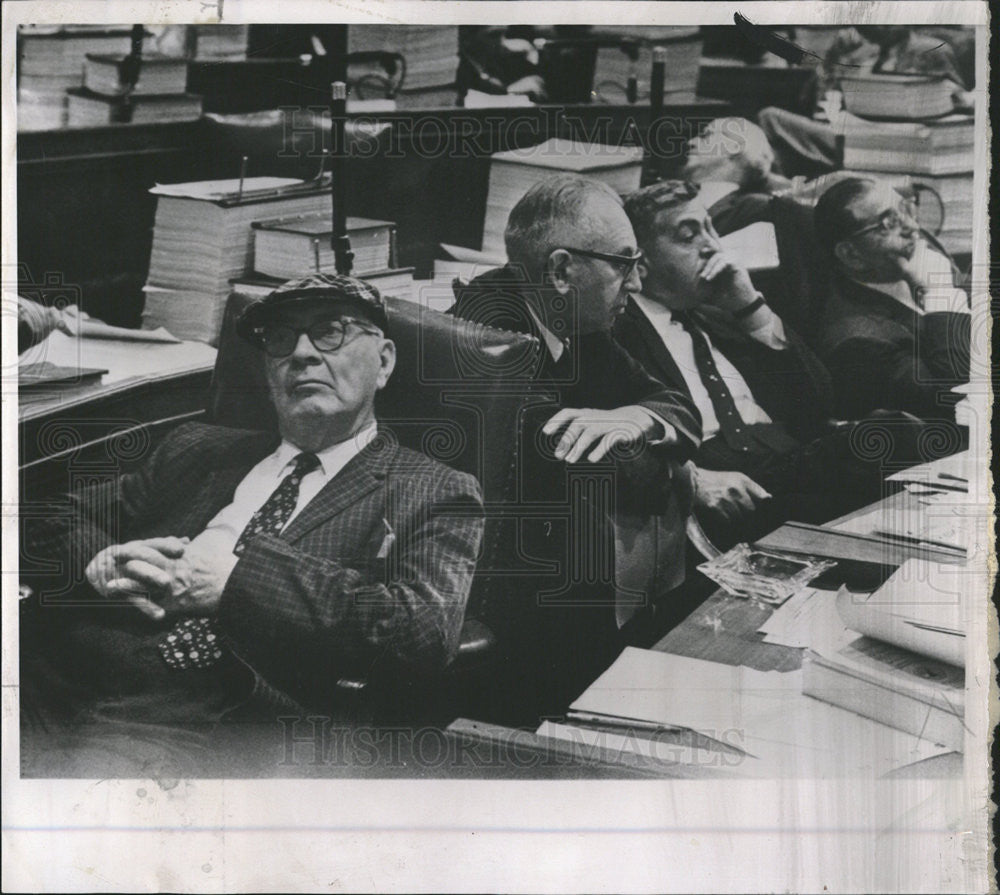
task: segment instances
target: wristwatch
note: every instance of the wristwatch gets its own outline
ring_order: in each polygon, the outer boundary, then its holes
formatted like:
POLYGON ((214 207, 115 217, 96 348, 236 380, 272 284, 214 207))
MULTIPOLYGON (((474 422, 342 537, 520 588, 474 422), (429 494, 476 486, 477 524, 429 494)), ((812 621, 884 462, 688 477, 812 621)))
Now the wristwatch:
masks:
POLYGON ((750 316, 766 304, 765 299, 759 291, 754 301, 732 313, 733 320, 740 320, 750 316))

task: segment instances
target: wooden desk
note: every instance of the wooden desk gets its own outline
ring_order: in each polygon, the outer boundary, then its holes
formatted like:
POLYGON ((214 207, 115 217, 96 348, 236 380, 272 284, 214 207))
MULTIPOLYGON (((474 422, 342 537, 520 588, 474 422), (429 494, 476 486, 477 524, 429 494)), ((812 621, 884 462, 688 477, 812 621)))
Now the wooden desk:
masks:
MULTIPOLYGON (((72 470, 117 471, 138 461, 156 442, 160 433, 183 421, 199 417, 204 412, 217 350, 203 343, 160 344, 91 339, 77 340, 57 332, 24 355, 24 362, 48 361, 61 366, 109 369, 101 380, 26 390, 18 395, 20 492, 22 505, 66 492, 72 470)), ((3 388, 13 390, 13 382, 3 388)))
MULTIPOLYGON (((731 596, 720 588, 681 623, 654 645, 653 649, 678 655, 729 665, 742 665, 760 671, 792 672, 802 668, 803 649, 765 642, 758 630, 774 612, 768 605, 731 596)), ((893 773, 893 777, 936 777, 959 778, 962 773, 963 755, 953 752, 906 766, 893 773)), ((826 527, 841 531, 846 523, 878 507, 894 512, 917 511, 917 500, 909 492, 902 491, 830 522, 826 527)), ((914 552, 907 549, 882 545, 878 558, 899 562, 914 552)))

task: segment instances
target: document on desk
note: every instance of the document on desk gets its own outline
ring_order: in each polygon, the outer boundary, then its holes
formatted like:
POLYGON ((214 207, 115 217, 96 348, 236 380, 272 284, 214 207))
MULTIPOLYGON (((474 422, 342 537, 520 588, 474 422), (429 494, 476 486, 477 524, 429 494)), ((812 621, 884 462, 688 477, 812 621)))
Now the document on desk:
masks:
MULTIPOLYGON (((629 722, 658 724, 664 729, 688 728, 747 754, 738 769, 747 776, 823 778, 842 776, 881 776, 907 764, 951 751, 916 737, 803 695, 801 672, 766 672, 629 647, 570 708, 576 712, 586 712, 608 721, 617 718, 626 732, 629 722)), ((641 749, 643 737, 625 737, 641 749)))
POLYGON ((873 510, 837 525, 837 531, 882 538, 886 541, 909 545, 955 557, 956 562, 964 560, 969 534, 968 526, 971 521, 964 498, 960 500, 949 499, 947 495, 954 492, 943 492, 915 497, 922 502, 909 509, 896 506, 876 506, 873 510))
POLYGON ((104 339, 139 342, 178 343, 182 341, 162 327, 151 329, 141 329, 112 325, 86 315, 81 316, 75 315, 64 315, 64 321, 72 336, 90 339, 104 339))
POLYGON ((209 368, 215 363, 216 349, 202 342, 171 342, 147 343, 109 339, 74 338, 56 330, 32 350, 32 357, 58 366, 76 369, 99 368, 107 370, 102 380, 105 385, 128 379, 163 376, 203 368, 209 368))
POLYGON ((869 595, 852 594, 842 590, 837 596, 837 608, 845 624, 852 630, 964 668, 966 647, 965 638, 969 608, 967 604, 968 581, 965 568, 914 559, 903 564, 880 589, 869 595))
POLYGON ((302 180, 296 178, 261 176, 262 177, 235 178, 197 181, 171 184, 156 184, 149 191, 152 195, 199 199, 212 201, 226 198, 243 191, 271 190, 282 189, 303 184, 302 180))
POLYGON ((856 636, 844 623, 837 610, 835 592, 810 588, 806 588, 775 610, 758 630, 764 637, 764 642, 775 643, 794 648, 808 648, 819 639, 825 644, 846 644, 856 636))

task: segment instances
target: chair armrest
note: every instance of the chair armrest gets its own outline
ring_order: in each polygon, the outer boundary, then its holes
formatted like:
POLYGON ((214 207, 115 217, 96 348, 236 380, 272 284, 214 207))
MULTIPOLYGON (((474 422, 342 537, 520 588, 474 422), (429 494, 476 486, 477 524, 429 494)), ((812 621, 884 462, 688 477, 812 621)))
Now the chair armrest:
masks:
POLYGON ((486 660, 492 654, 496 647, 496 637, 492 630, 482 622, 476 619, 469 619, 464 622, 461 631, 459 647, 455 658, 449 667, 450 672, 461 671, 468 667, 486 660))
MULTIPOLYGON (((461 630, 459 646, 455 657, 447 669, 448 674, 461 673, 488 660, 496 648, 496 638, 491 629, 479 620, 469 619, 464 622, 461 630)), ((341 677, 337 682, 336 687, 338 694, 353 704, 361 700, 372 684, 372 678, 368 676, 341 677)))

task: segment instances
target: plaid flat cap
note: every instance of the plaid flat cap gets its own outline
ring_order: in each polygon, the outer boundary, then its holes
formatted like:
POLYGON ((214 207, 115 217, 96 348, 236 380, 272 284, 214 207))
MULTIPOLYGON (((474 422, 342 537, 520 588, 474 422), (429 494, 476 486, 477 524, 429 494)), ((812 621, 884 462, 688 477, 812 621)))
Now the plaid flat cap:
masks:
POLYGON ((254 329, 281 309, 300 302, 328 301, 344 304, 368 318, 387 335, 389 330, 385 302, 379 290, 363 280, 348 276, 324 273, 315 273, 304 277, 286 282, 259 301, 248 306, 237 321, 236 330, 241 337, 255 344, 254 329))

